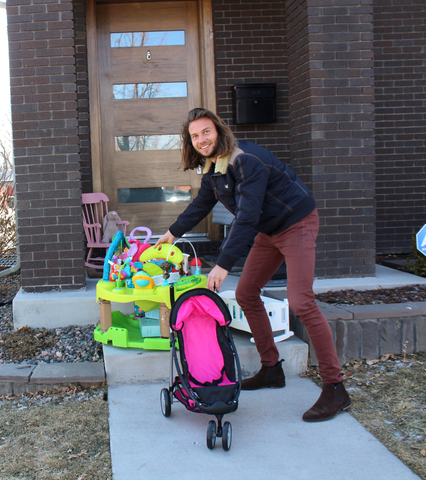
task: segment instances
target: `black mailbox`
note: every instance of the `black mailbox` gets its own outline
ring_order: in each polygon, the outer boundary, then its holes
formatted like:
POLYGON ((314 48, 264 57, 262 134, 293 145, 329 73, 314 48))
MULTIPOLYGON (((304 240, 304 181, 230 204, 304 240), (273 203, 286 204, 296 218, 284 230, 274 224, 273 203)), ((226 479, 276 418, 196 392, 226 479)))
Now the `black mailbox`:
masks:
POLYGON ((247 124, 255 124, 272 123, 276 121, 276 83, 248 83, 246 84, 237 84, 233 86, 233 98, 234 122, 236 125, 247 124))

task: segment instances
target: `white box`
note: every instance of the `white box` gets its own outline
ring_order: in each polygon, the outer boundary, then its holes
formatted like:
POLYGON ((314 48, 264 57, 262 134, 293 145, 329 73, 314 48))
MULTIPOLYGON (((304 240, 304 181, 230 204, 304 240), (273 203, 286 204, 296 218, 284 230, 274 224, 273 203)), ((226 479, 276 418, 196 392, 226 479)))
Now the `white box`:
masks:
POLYGON ((160 324, 158 319, 154 318, 149 318, 157 315, 155 315, 158 310, 150 312, 149 311, 150 317, 141 317, 139 321, 140 323, 140 330, 142 338, 155 337, 161 337, 160 330, 160 324))
MULTIPOLYGON (((275 343, 280 342, 294 335, 289 326, 289 307, 287 298, 282 301, 272 299, 267 297, 261 296, 261 298, 264 303, 265 309, 270 319, 271 327, 273 332, 280 332, 280 334, 275 336, 274 339, 275 343)), ((232 320, 230 326, 233 328, 251 333, 250 327, 244 314, 241 308, 238 304, 235 298, 235 291, 227 291, 219 293, 219 294, 227 305, 231 315, 232 320)), ((254 338, 250 339, 254 344, 254 338)))

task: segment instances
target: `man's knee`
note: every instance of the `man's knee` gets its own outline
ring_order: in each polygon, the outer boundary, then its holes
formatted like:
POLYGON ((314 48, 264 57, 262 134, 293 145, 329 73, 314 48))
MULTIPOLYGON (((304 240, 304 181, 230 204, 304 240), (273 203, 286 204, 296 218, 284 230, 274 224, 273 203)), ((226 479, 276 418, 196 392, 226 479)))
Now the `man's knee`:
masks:
POLYGON ((244 306, 242 305, 246 305, 246 296, 244 290, 238 287, 236 288, 235 294, 236 300, 239 306, 242 307, 244 306))
POLYGON ((244 309, 246 307, 252 305, 256 302, 257 296, 253 294, 246 289, 237 287, 235 294, 236 298, 236 300, 239 306, 244 309))
POLYGON ((318 309, 317 305, 314 298, 306 297, 289 298, 289 304, 293 312, 296 317, 300 317, 302 319, 307 315, 318 309))
POLYGON ((241 288, 237 288, 236 293, 235 291, 236 300, 238 304, 243 310, 254 307, 257 308, 263 306, 263 302, 260 296, 260 291, 258 292, 249 291, 246 289, 241 288))

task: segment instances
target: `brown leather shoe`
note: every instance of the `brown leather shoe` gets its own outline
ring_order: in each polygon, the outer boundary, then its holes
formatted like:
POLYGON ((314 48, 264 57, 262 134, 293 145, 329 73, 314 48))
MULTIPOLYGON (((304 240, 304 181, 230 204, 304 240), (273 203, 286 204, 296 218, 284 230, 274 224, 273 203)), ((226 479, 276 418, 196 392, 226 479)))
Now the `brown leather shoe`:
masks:
POLYGON ((330 420, 341 410, 346 410, 350 407, 351 403, 349 395, 345 389, 343 382, 336 384, 324 384, 320 397, 314 405, 302 415, 303 420, 307 422, 316 422, 330 420))
POLYGON ((280 360, 276 365, 272 367, 262 366, 259 372, 252 377, 242 380, 241 387, 242 390, 256 390, 262 388, 282 388, 286 386, 285 380, 285 376, 284 372, 282 368, 282 362, 285 360, 280 360))

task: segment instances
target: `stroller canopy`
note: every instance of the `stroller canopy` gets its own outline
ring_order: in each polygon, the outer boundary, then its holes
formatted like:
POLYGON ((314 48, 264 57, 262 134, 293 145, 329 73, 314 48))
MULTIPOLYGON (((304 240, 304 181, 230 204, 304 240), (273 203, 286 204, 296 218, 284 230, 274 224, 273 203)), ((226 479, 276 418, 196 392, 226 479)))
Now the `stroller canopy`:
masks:
POLYGON ((195 296, 191 296, 180 305, 175 322, 172 321, 172 328, 178 331, 181 330, 184 340, 185 354, 188 365, 188 369, 192 377, 201 384, 211 383, 222 380, 221 385, 225 380, 225 384, 230 383, 224 374, 224 366, 225 368, 224 356, 218 338, 218 329, 229 324, 231 320, 230 315, 225 316, 213 299, 205 295, 199 295, 195 296))

